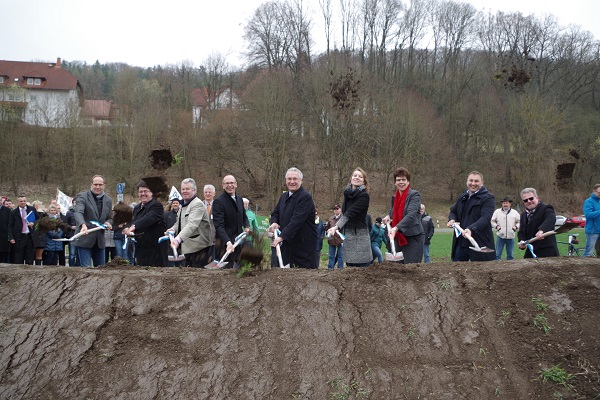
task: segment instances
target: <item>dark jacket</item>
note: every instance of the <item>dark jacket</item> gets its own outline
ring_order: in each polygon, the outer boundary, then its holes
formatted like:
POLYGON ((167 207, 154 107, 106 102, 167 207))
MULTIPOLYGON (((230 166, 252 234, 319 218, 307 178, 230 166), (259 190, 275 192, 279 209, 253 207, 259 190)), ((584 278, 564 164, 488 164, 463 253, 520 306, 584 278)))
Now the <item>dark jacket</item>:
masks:
MULTIPOLYGON (((455 204, 450 207, 449 220, 453 220, 460 223, 462 229, 470 229, 473 237, 480 247, 486 247, 489 249, 495 249, 494 240, 490 221, 495 210, 495 197, 483 185, 480 190, 471 196, 466 192, 462 193, 455 204)), ((452 254, 452 258, 454 258, 457 246, 464 247, 471 247, 472 245, 467 239, 461 236, 457 237, 453 234, 452 254)), ((475 255, 478 259, 473 261, 495 260, 495 253, 478 253, 475 255)))
MULTIPOLYGON (((20 207, 17 207, 11 211, 9 218, 8 233, 8 237, 9 241, 14 239, 16 244, 19 242, 21 235, 23 226, 20 211, 20 207)), ((38 218, 38 214, 32 206, 26 206, 26 214, 29 214, 29 212, 33 212, 36 217, 36 222, 38 218)), ((33 227, 28 229, 31 234, 34 229, 33 227)))
MULTIPOLYGON (((243 204, 243 197, 236 193, 235 200, 226 192, 224 192, 213 201, 211 210, 215 229, 216 246, 215 253, 217 258, 221 258, 226 251, 226 245, 229 240, 233 244, 236 238, 244 229, 244 227, 249 227, 249 222, 243 204)), ((233 260, 238 261, 240 257, 242 246, 239 244, 234 253, 233 260)))
POLYGON ((435 229, 434 224, 431 217, 427 213, 423 213, 421 217, 421 222, 424 230, 425 236, 425 244, 429 246, 431 239, 434 234, 435 229))
POLYGON ((349 230, 367 230, 369 233, 371 228, 370 217, 369 215, 369 223, 367 220, 367 214, 370 201, 369 193, 362 186, 362 189, 354 189, 353 191, 349 185, 344 192, 344 201, 342 205, 342 215, 340 219, 336 224, 345 232, 349 230))
MULTIPOLYGON (((88 223, 93 220, 103 224, 108 221, 109 223, 113 222, 109 218, 112 208, 112 199, 105 193, 99 201, 102 206, 101 214, 99 211, 96 197, 91 190, 87 190, 78 194, 76 198, 75 217, 77 228, 75 233, 79 233, 81 226, 85 223, 88 229, 95 228, 94 224, 88 223)), ((91 248, 97 243, 99 248, 105 248, 105 238, 103 230, 99 230, 85 235, 81 236, 73 242, 78 247, 91 248)))
MULTIPOLYGON (((521 213, 520 222, 520 227, 518 233, 518 237, 519 241, 525 241, 534 237, 539 230, 546 232, 553 230, 555 226, 556 216, 553 206, 544 204, 540 201, 530 220, 525 211, 521 213)), ((535 254, 539 257, 558 256, 559 254, 555 235, 550 235, 543 239, 531 243, 535 254)), ((533 258, 529 249, 526 249, 525 258, 533 258)))
POLYGON ((58 239, 64 236, 62 229, 57 229, 46 232, 45 236, 46 238, 46 244, 44 249, 47 251, 63 251, 63 242, 52 240, 54 239, 58 239))
MULTIPOLYGON (((9 251, 9 232, 8 228, 11 211, 10 209, 4 206, 0 206, 0 252, 5 253, 9 251)), ((4 262, 4 260, 0 260, 0 262, 4 262)))
POLYGON ((166 230, 166 226, 164 220, 164 210, 162 205, 157 199, 153 198, 143 206, 141 202, 134 208, 132 224, 135 225, 136 244, 135 249, 137 265, 146 266, 167 266, 168 241, 164 241, 159 244, 158 239, 163 236, 166 230))
POLYGON ((279 224, 283 240, 282 247, 282 256, 284 265, 292 262, 296 267, 311 268, 318 268, 314 263, 314 250, 316 247, 317 236, 315 222, 315 206, 311 195, 301 186, 299 189, 290 196, 288 191, 284 192, 281 196, 271 215, 270 222, 279 224))
MULTIPOLYGON (((403 213, 403 218, 396 226, 399 232, 406 236, 415 236, 423 234, 423 227, 421 223, 420 207, 421 201, 419 192, 410 188, 405 203, 405 207, 403 213)), ((393 221, 395 196, 392 196, 391 207, 389 214, 390 219, 393 221)))
POLYGON ((68 227, 65 232, 65 237, 68 238, 72 237, 74 235, 75 229, 71 230, 71 226, 75 226, 76 228, 76 223, 74 215, 74 211, 72 208, 67 211, 65 215, 60 214, 61 219, 68 227))
POLYGON ((370 232, 370 235, 371 243, 376 245, 376 247, 381 248, 383 242, 385 237, 385 230, 382 226, 378 226, 374 223, 373 226, 370 232))

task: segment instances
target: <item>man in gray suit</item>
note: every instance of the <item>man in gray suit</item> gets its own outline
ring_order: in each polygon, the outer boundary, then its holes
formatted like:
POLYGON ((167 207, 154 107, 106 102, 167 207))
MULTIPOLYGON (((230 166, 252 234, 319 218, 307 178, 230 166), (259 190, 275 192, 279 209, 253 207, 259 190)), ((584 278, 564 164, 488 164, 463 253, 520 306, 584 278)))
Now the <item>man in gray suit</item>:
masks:
POLYGON ((171 246, 176 248, 181 245, 181 253, 185 254, 185 265, 192 267, 202 267, 210 262, 212 239, 210 221, 209 215, 203 201, 197 197, 197 185, 193 178, 185 178, 181 184, 181 194, 183 201, 177 216, 177 220, 173 226, 168 229, 175 234, 171 241, 171 246))
POLYGON ((104 230, 95 231, 88 234, 88 229, 96 227, 88 221, 96 221, 107 226, 107 229, 112 229, 112 222, 109 218, 112 208, 112 199, 105 192, 105 178, 100 175, 95 175, 92 179, 91 187, 89 191, 79 193, 76 197, 76 205, 74 215, 77 227, 76 234, 81 232, 85 234, 74 241, 77 247, 81 267, 92 267, 92 262, 95 267, 105 264, 105 247, 104 230))

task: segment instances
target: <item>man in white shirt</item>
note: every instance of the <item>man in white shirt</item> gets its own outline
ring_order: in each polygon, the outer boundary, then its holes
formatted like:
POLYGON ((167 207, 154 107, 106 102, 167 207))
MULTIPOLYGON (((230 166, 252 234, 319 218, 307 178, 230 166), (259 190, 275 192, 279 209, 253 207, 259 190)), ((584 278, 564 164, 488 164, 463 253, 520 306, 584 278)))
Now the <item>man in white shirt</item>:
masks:
POLYGON ((516 210, 512 209, 512 205, 513 201, 508 197, 504 197, 502 200, 502 207, 496 210, 493 215, 491 220, 491 224, 497 236, 496 245, 496 260, 501 260, 501 258, 504 246, 506 247, 507 260, 513 260, 514 239, 519 228, 520 220, 520 215, 516 210))

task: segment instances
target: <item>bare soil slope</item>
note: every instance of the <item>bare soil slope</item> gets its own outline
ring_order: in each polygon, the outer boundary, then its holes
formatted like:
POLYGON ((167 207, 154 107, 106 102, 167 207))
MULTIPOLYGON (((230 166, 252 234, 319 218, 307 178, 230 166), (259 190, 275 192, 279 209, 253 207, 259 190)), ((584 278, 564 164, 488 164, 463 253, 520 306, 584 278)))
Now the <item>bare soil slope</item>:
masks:
POLYGON ((409 266, 392 265, 335 271, 277 270, 261 272, 240 279, 231 271, 177 269, 31 267, 4 265, 0 266, 0 399, 502 399, 595 399, 600 393, 600 259, 558 258, 509 262, 440 264, 409 266), (560 367, 573 376, 565 385, 540 378, 543 368, 560 367))

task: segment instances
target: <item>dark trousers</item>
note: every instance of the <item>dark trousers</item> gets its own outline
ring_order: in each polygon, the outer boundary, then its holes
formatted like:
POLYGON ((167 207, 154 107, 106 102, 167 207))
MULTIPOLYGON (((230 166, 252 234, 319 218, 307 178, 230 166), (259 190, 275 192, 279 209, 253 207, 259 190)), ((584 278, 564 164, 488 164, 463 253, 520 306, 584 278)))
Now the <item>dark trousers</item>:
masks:
POLYGON ((211 258, 211 246, 201 250, 200 251, 188 254, 185 254, 185 262, 186 266, 191 267, 202 268, 210 262, 211 258))
POLYGON ((59 261, 60 251, 51 251, 45 250, 43 254, 43 264, 47 266, 51 265, 55 265, 59 264, 60 266, 59 261))
POLYGON ((16 264, 23 264, 24 261, 27 264, 33 265, 35 256, 35 252, 32 237, 30 233, 26 234, 21 234, 20 236, 13 246, 13 262, 16 264))

